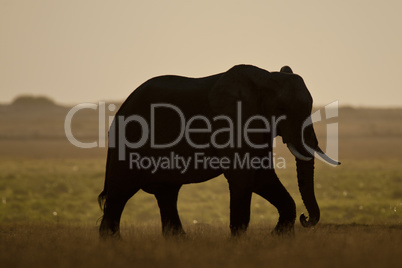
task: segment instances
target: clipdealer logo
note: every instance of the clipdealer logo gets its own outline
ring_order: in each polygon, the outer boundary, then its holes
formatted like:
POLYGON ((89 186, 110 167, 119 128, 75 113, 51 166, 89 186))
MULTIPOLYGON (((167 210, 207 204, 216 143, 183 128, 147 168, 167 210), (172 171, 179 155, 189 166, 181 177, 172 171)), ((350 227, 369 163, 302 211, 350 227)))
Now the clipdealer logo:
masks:
MULTIPOLYGON (((109 136, 109 148, 118 148, 119 160, 125 161, 127 149, 139 149, 148 143, 152 149, 168 149, 176 145, 184 139, 194 151, 211 147, 219 149, 227 147, 234 147, 241 148, 243 143, 252 148, 260 149, 269 147, 268 143, 260 144, 254 144, 248 136, 252 133, 264 133, 271 135, 272 141, 277 135, 277 127, 280 122, 286 120, 286 115, 268 118, 260 115, 252 116, 241 123, 242 107, 239 101, 237 105, 237 118, 231 118, 223 114, 210 119, 202 115, 195 115, 187 120, 183 112, 177 106, 167 103, 159 103, 150 105, 150 122, 146 121, 142 116, 135 114, 128 116, 107 116, 106 111, 113 112, 116 108, 115 104, 110 104, 106 107, 105 101, 97 104, 91 103, 84 103, 75 106, 67 113, 64 124, 66 136, 70 143, 79 148, 85 148, 106 147, 106 120, 110 127, 109 136), (160 108, 169 109, 175 112, 179 118, 181 127, 179 133, 175 139, 165 144, 156 144, 155 139, 156 125, 155 110, 160 108), (76 113, 84 109, 98 110, 98 141, 84 142, 78 140, 74 135, 72 129, 72 122, 76 113), (130 124, 140 124, 142 133, 141 137, 136 142, 129 141, 126 137, 126 127, 130 124), (210 135, 209 143, 197 144, 191 140, 191 133, 206 133, 210 135), (212 124, 218 120, 223 120, 227 122, 228 128, 212 131, 212 124), (229 140, 222 144, 217 142, 216 136, 223 132, 229 132, 229 140), (201 121, 205 122, 205 128, 192 128, 193 121, 201 121), (263 127, 259 129, 250 128, 250 124, 254 121, 260 121, 263 127), (116 129, 116 121, 118 126, 116 129)), ((193 157, 185 157, 178 154, 158 158, 158 159, 142 156, 138 153, 131 150, 128 159, 130 168, 136 168, 149 169, 155 172, 159 169, 171 169, 176 168, 185 172, 192 162, 195 168, 219 168, 223 169, 231 167, 238 168, 286 168, 285 158, 276 156, 271 150, 267 150, 267 155, 262 158, 253 158, 248 154, 241 156, 235 155, 234 159, 216 158, 206 158, 198 153, 194 153, 193 157)), ((338 117, 338 100, 325 106, 324 111, 318 110, 305 120, 301 129, 302 140, 305 149, 318 159, 330 164, 335 165, 307 145, 304 141, 303 133, 305 128, 315 123, 338 117), (325 117, 321 116, 325 110, 325 117)), ((338 122, 327 124, 326 148, 325 152, 332 158, 338 159, 338 122)), ((275 140, 271 146, 275 148, 275 140)))

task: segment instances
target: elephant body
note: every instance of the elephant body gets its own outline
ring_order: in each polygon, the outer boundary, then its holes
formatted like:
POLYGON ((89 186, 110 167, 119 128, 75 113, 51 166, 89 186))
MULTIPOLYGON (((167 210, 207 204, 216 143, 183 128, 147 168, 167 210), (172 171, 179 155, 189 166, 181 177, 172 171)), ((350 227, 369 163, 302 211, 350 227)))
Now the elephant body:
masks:
POLYGON ((99 202, 104 211, 100 229, 101 237, 119 236, 119 226, 121 214, 127 201, 140 189, 156 196, 161 215, 163 235, 184 234, 177 209, 178 192, 183 184, 203 182, 224 174, 228 182, 230 191, 230 227, 233 235, 242 234, 248 227, 250 216, 250 205, 252 193, 256 193, 272 203, 278 210, 280 216, 275 231, 277 233, 292 233, 296 216, 295 203, 278 178, 273 168, 234 166, 236 160, 247 158, 260 159, 272 154, 272 139, 279 134, 285 143, 292 144, 291 152, 303 159, 297 159, 298 179, 301 193, 310 215, 310 219, 300 218, 304 226, 315 225, 319 219, 319 210, 314 194, 314 159, 304 148, 300 132, 305 131, 306 143, 313 148, 319 148, 312 126, 305 130, 301 130, 302 123, 311 113, 312 99, 302 79, 287 67, 280 72, 272 73, 250 65, 237 65, 226 72, 202 78, 189 78, 177 76, 163 76, 150 79, 135 90, 121 106, 109 131, 109 144, 104 191, 99 195, 99 202), (256 130, 267 129, 260 117, 270 120, 285 114, 288 118, 278 125, 278 134, 259 131, 244 132, 244 123, 253 116, 258 118, 249 122, 249 128, 256 130), (223 159, 231 164, 222 165, 223 159), (157 161, 165 165, 156 166, 157 161), (187 129, 183 132, 183 122, 187 129), (232 124, 227 121, 231 118, 232 124))
MULTIPOLYGON (((125 115, 138 114, 144 118, 146 122, 151 122, 151 104, 160 103, 165 103, 172 104, 186 112, 186 117, 189 118, 196 115, 202 115, 209 119, 211 115, 206 104, 208 99, 208 90, 218 80, 221 75, 215 75, 208 77, 199 79, 176 76, 163 76, 154 78, 146 82, 133 92, 123 104, 116 115, 123 114, 125 115)), ((159 169, 154 172, 150 169, 132 170, 133 174, 129 177, 141 177, 148 185, 156 183, 171 183, 184 184, 188 183, 201 182, 217 176, 222 172, 210 170, 205 170, 201 173, 189 167, 184 173, 182 169, 174 168, 169 169, 159 169), (134 173, 141 172, 141 176, 134 173)), ((171 109, 162 107, 155 109, 156 126, 154 132, 156 144, 166 144, 178 137, 181 130, 181 123, 177 112, 171 109)), ((182 158, 194 160, 193 156, 196 152, 201 153, 207 156, 214 156, 213 148, 200 149, 190 148, 183 138, 178 144, 166 148, 154 149, 149 142, 134 151, 142 157, 165 158, 171 158, 172 151, 176 155, 182 158)), ((129 126, 126 135, 127 138, 134 141, 138 140, 142 134, 140 125, 129 126)), ((192 135, 192 140, 197 143, 206 143, 209 138, 208 133, 200 134, 196 133, 192 135)), ((117 159, 118 150, 110 150, 111 158, 117 159)), ((126 163, 120 161, 123 166, 127 169, 126 163)), ((109 168, 121 169, 113 165, 109 168)), ((130 157, 127 153, 126 157, 127 161, 130 157)), ((194 122, 194 127, 200 122, 194 122)), ((111 172, 114 174, 119 170, 115 170, 111 172)), ((194 167, 193 161, 189 166, 194 167)))

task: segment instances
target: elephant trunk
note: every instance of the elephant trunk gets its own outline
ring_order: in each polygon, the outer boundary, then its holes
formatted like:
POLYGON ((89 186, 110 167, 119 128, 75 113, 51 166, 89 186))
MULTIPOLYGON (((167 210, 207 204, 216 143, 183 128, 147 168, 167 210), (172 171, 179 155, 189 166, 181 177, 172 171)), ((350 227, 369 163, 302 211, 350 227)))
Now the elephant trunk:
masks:
POLYGON ((300 221, 303 227, 310 227, 315 226, 318 222, 320 218, 320 210, 317 203, 315 196, 314 189, 314 158, 308 161, 304 161, 299 159, 296 159, 297 174, 299 189, 302 199, 307 210, 309 215, 308 218, 302 213, 300 217, 300 221))

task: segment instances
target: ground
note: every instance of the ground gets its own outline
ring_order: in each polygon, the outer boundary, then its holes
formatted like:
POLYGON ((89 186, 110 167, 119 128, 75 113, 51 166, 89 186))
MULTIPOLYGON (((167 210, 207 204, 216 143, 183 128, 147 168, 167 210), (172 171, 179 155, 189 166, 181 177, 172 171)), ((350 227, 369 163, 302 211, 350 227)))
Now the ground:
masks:
MULTIPOLYGON (((321 267, 376 267, 380 266, 399 267, 402 244, 402 171, 400 164, 402 159, 402 109, 357 109, 345 107, 339 111, 339 157, 342 165, 335 168, 319 162, 316 168, 316 196, 321 209, 321 222, 313 229, 304 229, 297 221, 295 238, 272 237, 269 233, 275 225, 278 215, 275 209, 259 196, 253 196, 250 229, 247 235, 237 240, 230 239, 229 222, 229 196, 227 183, 223 176, 205 183, 184 186, 180 192, 178 207, 187 235, 185 239, 162 239, 158 208, 154 197, 140 191, 127 205, 122 218, 122 231, 123 241, 101 243, 98 238, 97 230, 101 213, 96 200, 103 187, 106 148, 80 149, 68 143, 64 133, 64 120, 69 108, 57 107, 36 108, 28 111, 22 107, 0 106, 0 262, 4 267, 47 266, 118 266, 139 265, 157 267, 220 266, 225 265, 247 267, 266 265, 300 267, 304 266, 321 267)), ((306 212, 298 192, 294 160, 284 146, 278 146, 275 150, 277 156, 283 156, 286 160, 286 169, 277 170, 278 175, 295 200, 298 214, 306 212)), ((98 140, 97 111, 90 110, 78 112, 73 121, 73 132, 80 140, 98 140)), ((316 126, 319 141, 325 143, 325 124, 316 126)))
POLYGON ((3 267, 24 267, 28 266, 51 267, 267 267, 400 267, 400 252, 402 237, 402 226, 366 225, 340 225, 322 224, 313 229, 307 230, 297 226, 295 238, 287 238, 270 236, 266 229, 274 226, 260 224, 253 224, 245 237, 235 240, 230 239, 227 226, 222 224, 185 226, 188 232, 186 239, 163 239, 160 235, 160 228, 156 224, 135 226, 123 226, 124 240, 103 242, 99 241, 95 227, 79 224, 75 225, 55 224, 2 224, 0 231, 0 255, 3 267))

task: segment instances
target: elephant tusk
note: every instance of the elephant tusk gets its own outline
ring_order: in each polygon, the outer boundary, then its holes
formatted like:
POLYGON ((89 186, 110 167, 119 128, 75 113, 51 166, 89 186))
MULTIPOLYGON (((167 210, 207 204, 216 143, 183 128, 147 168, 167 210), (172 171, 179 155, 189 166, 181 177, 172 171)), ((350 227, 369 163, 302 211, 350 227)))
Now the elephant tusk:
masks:
POLYGON ((303 155, 298 151, 297 150, 293 144, 289 143, 288 142, 287 146, 291 153, 297 158, 304 161, 308 161, 312 159, 312 157, 308 157, 303 155))
POLYGON ((318 147, 317 147, 315 151, 315 157, 321 159, 319 160, 323 160, 328 163, 335 166, 342 164, 340 163, 342 162, 336 161, 332 159, 328 156, 318 147))

